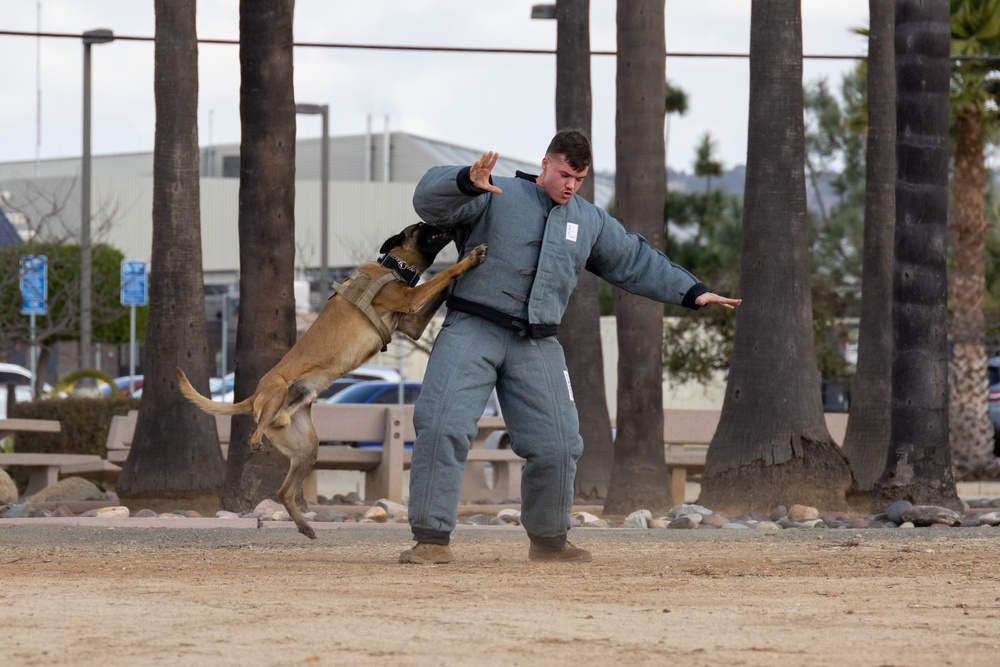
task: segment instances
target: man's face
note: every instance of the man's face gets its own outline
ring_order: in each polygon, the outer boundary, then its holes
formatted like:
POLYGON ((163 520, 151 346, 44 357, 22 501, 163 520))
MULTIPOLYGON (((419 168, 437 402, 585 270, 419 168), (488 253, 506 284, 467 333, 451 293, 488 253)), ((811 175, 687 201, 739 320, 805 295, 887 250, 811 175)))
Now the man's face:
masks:
POLYGON ((579 171, 569 165, 562 156, 552 155, 547 155, 543 158, 541 175, 535 180, 537 184, 545 189, 547 193, 554 202, 561 205, 566 204, 580 188, 589 171, 589 166, 579 171))

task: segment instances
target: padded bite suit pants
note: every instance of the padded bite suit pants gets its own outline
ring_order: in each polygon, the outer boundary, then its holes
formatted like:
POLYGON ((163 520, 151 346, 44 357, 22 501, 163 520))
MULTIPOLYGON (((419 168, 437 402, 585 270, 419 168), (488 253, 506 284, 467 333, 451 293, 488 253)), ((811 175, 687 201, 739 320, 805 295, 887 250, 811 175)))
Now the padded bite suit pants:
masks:
POLYGON ((569 528, 576 463, 584 448, 562 347, 554 337, 533 339, 476 316, 450 310, 433 349, 413 416, 417 435, 413 450, 410 483, 409 518, 415 541, 446 544, 457 522, 457 511, 466 456, 490 393, 495 384, 514 452, 526 460, 521 484, 522 504, 521 522, 533 542, 556 549, 561 548, 569 528))

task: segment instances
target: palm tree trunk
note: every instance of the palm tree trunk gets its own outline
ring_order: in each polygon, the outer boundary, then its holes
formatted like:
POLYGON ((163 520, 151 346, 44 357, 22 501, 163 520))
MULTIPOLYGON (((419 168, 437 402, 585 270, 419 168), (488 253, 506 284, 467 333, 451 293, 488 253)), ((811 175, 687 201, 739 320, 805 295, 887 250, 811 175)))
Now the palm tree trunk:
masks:
MULTIPOLYGON (((294 273, 295 114, 292 53, 293 0, 242 0, 240 5, 241 123, 240 185, 239 190, 240 298, 235 357, 235 397, 238 401, 252 394, 260 377, 276 364, 295 342, 293 279, 294 273)), ((251 417, 234 417, 223 498, 224 507, 237 512, 252 509, 260 500, 274 496, 287 471, 288 461, 271 446, 258 453, 251 453, 247 442, 254 427, 251 417)))
POLYGON ((751 14, 749 134, 740 281, 743 305, 738 311, 732 363, 719 426, 709 448, 699 503, 721 512, 738 513, 753 510, 769 510, 778 505, 803 504, 832 509, 846 506, 845 493, 851 482, 848 464, 828 433, 823 414, 813 336, 809 262, 809 234, 805 195, 801 9, 798 0, 753 0, 751 14))
MULTIPOLYGON (((663 139, 665 100, 662 92, 665 79, 665 0, 618 0, 617 13, 618 54, 617 58, 616 175, 615 180, 619 219, 625 227, 644 236, 653 247, 663 247, 663 211, 666 194, 666 176, 663 139)), ((662 360, 663 308, 661 304, 619 291, 615 294, 619 347, 617 432, 611 478, 604 510, 606 514, 624 514, 642 506, 653 511, 669 508, 671 504, 663 446, 662 360)))
POLYGON ((116 487, 121 499, 134 499, 148 509, 165 512, 181 507, 212 515, 219 507, 219 494, 225 473, 214 418, 200 411, 176 390, 176 368, 182 366, 197 388, 208 392, 209 354, 205 326, 200 225, 199 164, 197 117, 198 85, 198 59, 195 0, 158 0, 154 3, 156 28, 154 87, 156 110, 153 207, 152 272, 149 288, 149 338, 145 347, 143 395, 133 441, 116 487))
POLYGON ((957 479, 972 477, 993 463, 993 425, 989 415, 986 364, 984 302, 985 294, 985 255, 986 223, 984 201, 986 185, 983 149, 983 119, 980 111, 973 106, 957 114, 957 135, 954 174, 954 197, 955 213, 951 226, 954 245, 954 268, 950 275, 951 291, 953 301, 951 389, 949 403, 950 441, 957 479))
MULTIPOLYGON (((600 313, 597 276, 584 271, 575 289, 563 316, 559 339, 563 346, 578 408, 581 434, 585 444, 584 452, 578 463, 574 495, 590 500, 606 498, 613 454, 610 420, 607 407, 603 371, 603 353, 600 334, 600 313)), ((559 130, 577 128, 590 137, 592 110, 589 18, 589 0, 557 0, 556 7, 557 26, 556 126, 559 130)), ((591 175, 577 193, 593 203, 594 183, 591 175)))
POLYGON ((843 450, 851 465, 855 481, 847 495, 853 507, 871 511, 871 495, 874 485, 884 468, 890 441, 891 412, 892 333, 891 318, 885 316, 892 311, 893 237, 895 218, 895 145, 896 139, 895 94, 896 89, 893 40, 895 16, 892 2, 885 0, 870 0, 870 26, 867 76, 868 106, 868 128, 866 158, 865 223, 864 227, 861 311, 857 368, 850 415, 843 450))
POLYGON ((897 87, 897 164, 895 250, 892 317, 894 338, 890 450, 884 471, 875 484, 874 505, 881 508, 897 500, 961 509, 954 482, 948 438, 947 279, 946 264, 950 39, 948 4, 932 0, 899 0, 896 4, 895 31, 897 87))

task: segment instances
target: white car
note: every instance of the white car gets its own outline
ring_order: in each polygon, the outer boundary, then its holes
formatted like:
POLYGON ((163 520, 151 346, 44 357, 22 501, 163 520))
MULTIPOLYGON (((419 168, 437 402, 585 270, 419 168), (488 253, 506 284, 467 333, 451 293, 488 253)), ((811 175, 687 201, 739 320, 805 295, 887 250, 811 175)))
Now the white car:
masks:
MULTIPOLYGON (((32 382, 32 375, 30 370, 19 365, 10 363, 0 363, 0 418, 7 418, 7 410, 8 385, 15 384, 15 400, 19 402, 32 400, 31 386, 32 382)), ((45 383, 42 390, 46 392, 51 391, 51 386, 45 383)))

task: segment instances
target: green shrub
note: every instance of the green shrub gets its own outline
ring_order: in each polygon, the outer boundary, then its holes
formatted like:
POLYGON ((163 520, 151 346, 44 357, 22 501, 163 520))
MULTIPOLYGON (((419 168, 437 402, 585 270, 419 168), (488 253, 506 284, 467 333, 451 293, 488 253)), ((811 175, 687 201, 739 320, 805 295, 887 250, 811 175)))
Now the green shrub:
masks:
POLYGON ((15 437, 15 451, 21 453, 95 454, 106 458, 106 441, 112 417, 126 415, 129 410, 138 410, 140 399, 118 396, 113 397, 46 399, 15 404, 10 417, 59 420, 62 425, 61 433, 17 433, 15 437))

